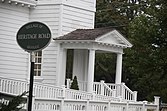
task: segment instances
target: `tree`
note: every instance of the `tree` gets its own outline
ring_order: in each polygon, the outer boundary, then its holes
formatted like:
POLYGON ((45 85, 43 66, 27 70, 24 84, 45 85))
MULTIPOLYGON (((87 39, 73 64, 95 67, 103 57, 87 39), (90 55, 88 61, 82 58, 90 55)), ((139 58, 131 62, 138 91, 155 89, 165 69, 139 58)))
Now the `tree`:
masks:
MULTIPOLYGON (((96 26, 96 27, 111 26, 115 27, 123 33, 129 40, 134 46, 130 49, 126 49, 123 60, 123 81, 133 90, 138 90, 138 100, 152 100, 154 95, 158 95, 161 96, 163 102, 167 102, 167 86, 164 84, 167 84, 167 26, 167 0, 111 0, 113 1, 107 0, 97 0, 96 26)), ((111 60, 107 60, 109 65, 111 60)), ((102 69, 107 69, 106 67, 102 69)))
POLYGON ((105 79, 105 82, 109 83, 113 82, 111 83, 115 82, 115 77, 116 61, 116 54, 108 53, 98 53, 96 54, 95 67, 95 81, 99 81, 103 79, 104 81, 105 79))
POLYGON ((130 41, 132 41, 133 45, 134 45, 132 49, 127 51, 125 60, 126 62, 126 67, 129 72, 129 77, 130 81, 128 83, 132 88, 138 90, 139 94, 139 99, 141 100, 145 99, 152 100, 154 95, 158 95, 161 96, 162 100, 167 103, 167 86, 164 84, 167 84, 166 79, 167 81, 167 55, 166 57, 167 51, 166 47, 167 45, 167 26, 165 21, 167 20, 166 10, 167 8, 167 2, 162 0, 158 1, 154 0, 147 0, 148 6, 144 13, 139 15, 136 17, 134 19, 129 25, 129 33, 128 33, 130 41))
POLYGON ((135 16, 136 16, 143 12, 147 7, 147 5, 146 0, 97 0, 97 8, 96 17, 95 26, 98 27, 110 26, 117 27, 126 27, 129 23, 129 21, 133 20, 135 16))
POLYGON ((71 84, 70 90, 71 89, 79 90, 79 88, 77 78, 75 75, 73 81, 71 84))
MULTIPOLYGON (((144 10, 145 10, 146 6, 146 4, 144 1, 138 0, 97 0, 97 9, 95 23, 95 27, 104 27, 108 26, 113 27, 122 32, 124 36, 128 37, 128 26, 130 22, 131 21, 144 10)), ((113 54, 98 54, 97 52, 96 56, 97 60, 96 58, 95 75, 95 80, 99 81, 103 76, 107 79, 106 82, 114 82, 115 78, 115 74, 116 56, 113 54)), ((126 81, 126 74, 124 74, 124 81, 126 81)), ((125 69, 124 72, 128 72, 124 66, 123 68, 125 69)))
POLYGON ((1 105, 0 103, 0 111, 18 111, 23 108, 22 107, 22 106, 19 105, 25 102, 25 98, 22 97, 24 96, 28 93, 26 92, 25 92, 23 93, 22 94, 15 97, 10 101, 7 105, 2 103, 1 105))

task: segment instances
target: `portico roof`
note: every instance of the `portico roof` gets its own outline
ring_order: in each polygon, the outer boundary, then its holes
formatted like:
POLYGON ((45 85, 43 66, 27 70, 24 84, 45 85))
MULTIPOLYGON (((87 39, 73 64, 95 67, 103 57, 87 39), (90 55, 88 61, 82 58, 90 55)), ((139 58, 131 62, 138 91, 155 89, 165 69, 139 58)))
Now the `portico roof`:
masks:
POLYGON ((120 32, 113 28, 109 27, 105 27, 105 28, 85 29, 78 29, 67 34, 63 36, 58 37, 53 39, 60 43, 65 48, 78 49, 91 49, 102 50, 118 52, 122 50, 123 48, 132 47, 132 44, 124 37, 123 36, 120 32))

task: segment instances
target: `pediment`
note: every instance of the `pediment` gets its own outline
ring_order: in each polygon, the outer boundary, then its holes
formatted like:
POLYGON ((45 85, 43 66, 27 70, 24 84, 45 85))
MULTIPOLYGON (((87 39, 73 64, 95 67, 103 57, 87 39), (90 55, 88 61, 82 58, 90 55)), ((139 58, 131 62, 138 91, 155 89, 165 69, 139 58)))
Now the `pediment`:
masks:
POLYGON ((112 30, 114 31, 108 32, 108 33, 101 36, 95 39, 97 40, 94 41, 101 43, 114 45, 121 46, 132 47, 132 45, 123 35, 122 37, 122 33, 121 35, 117 30, 112 30))

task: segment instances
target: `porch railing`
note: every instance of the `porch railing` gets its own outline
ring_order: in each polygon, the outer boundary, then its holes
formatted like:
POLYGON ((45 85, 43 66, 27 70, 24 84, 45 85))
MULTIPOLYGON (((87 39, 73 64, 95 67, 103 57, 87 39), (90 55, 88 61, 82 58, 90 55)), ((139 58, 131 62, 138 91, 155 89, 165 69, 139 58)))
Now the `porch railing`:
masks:
POLYGON ((153 103, 155 104, 150 104, 146 101, 138 102, 117 102, 103 101, 85 100, 75 100, 57 99, 45 99, 35 98, 34 101, 34 110, 32 111, 159 111, 158 97, 157 99, 155 96, 155 101, 158 101, 153 103))
POLYGON ((8 94, 18 95, 26 91, 28 91, 28 83, 26 81, 20 80, 9 79, 3 78, 1 76, 0 81, 0 92, 2 92, 8 94))
POLYGON ((93 90, 95 93, 96 94, 107 96, 115 97, 115 89, 111 89, 108 85, 105 84, 103 80, 99 82, 94 82, 93 86, 93 90))
MULTIPOLYGON (((119 99, 118 98, 123 101, 124 100, 132 101, 136 101, 137 99, 137 91, 132 91, 124 84, 126 83, 116 84, 108 83, 104 83, 104 81, 102 80, 99 82, 94 82, 93 86, 93 90, 95 94, 99 95, 103 95, 98 97, 101 98, 102 96, 106 96, 115 98, 119 99)), ((86 91, 87 85, 87 83, 86 82, 78 81, 79 89, 83 91, 86 91)), ((67 88, 71 88, 70 87, 72 81, 69 79, 67 79, 67 88)))
POLYGON ((137 91, 131 91, 125 84, 125 83, 118 84, 106 83, 109 87, 109 88, 114 89, 115 89, 116 93, 115 91, 115 96, 121 98, 123 100, 128 100, 131 101, 129 100, 136 101, 137 99, 137 91))
MULTIPOLYGON (((94 93, 89 93, 82 91, 78 91, 70 89, 66 89, 65 86, 61 87, 56 87, 51 85, 47 85, 38 83, 35 83, 34 88, 34 99, 33 106, 34 110, 32 111, 146 111, 146 109, 153 109, 150 111, 158 111, 159 109, 159 97, 155 97, 155 102, 150 104, 146 101, 141 102, 133 101, 121 101, 117 98, 110 96, 98 95, 94 93)), ((25 81, 9 79, 4 78, 0 77, 0 92, 4 93, 17 95, 25 91, 27 91, 28 87, 28 83, 25 81)), ((120 85, 122 88, 128 90, 127 86, 120 85)), ((117 86, 114 87, 117 88, 117 86)))
MULTIPOLYGON (((58 87, 51 85, 39 83, 34 83, 33 91, 33 95, 38 98, 46 98, 48 99, 53 98, 57 99, 58 98, 72 99, 83 100, 96 100, 109 101, 107 100, 119 101, 119 99, 110 97, 107 97, 103 95, 97 95, 94 93, 89 93, 84 91, 80 91, 66 88, 64 87, 66 86, 58 87)), ((8 94, 17 95, 18 95, 26 91, 28 91, 29 87, 29 86, 28 82, 19 80, 9 79, 0 77, 0 92, 8 94)))

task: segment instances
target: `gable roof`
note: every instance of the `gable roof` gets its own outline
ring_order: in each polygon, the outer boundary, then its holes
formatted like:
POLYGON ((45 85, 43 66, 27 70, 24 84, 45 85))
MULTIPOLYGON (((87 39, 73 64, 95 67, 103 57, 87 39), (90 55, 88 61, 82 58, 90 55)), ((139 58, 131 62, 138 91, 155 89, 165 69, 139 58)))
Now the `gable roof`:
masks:
POLYGON ((69 33, 63 36, 56 38, 54 39, 57 40, 94 40, 99 37, 115 29, 111 28, 107 27, 109 28, 102 28, 88 29, 76 29, 76 30, 69 33))
POLYGON ((54 38, 54 40, 64 42, 71 41, 69 42, 74 41, 83 41, 81 42, 88 41, 100 43, 114 45, 126 47, 132 47, 132 45, 125 37, 124 38, 122 34, 115 29, 110 27, 104 27, 106 28, 102 28, 88 29, 78 29, 67 34, 63 36, 57 37, 59 38, 54 38))

